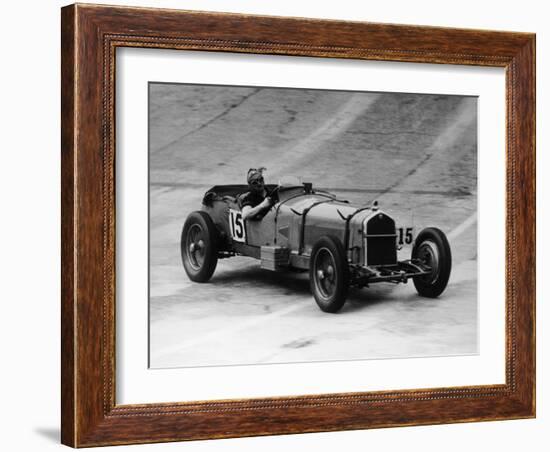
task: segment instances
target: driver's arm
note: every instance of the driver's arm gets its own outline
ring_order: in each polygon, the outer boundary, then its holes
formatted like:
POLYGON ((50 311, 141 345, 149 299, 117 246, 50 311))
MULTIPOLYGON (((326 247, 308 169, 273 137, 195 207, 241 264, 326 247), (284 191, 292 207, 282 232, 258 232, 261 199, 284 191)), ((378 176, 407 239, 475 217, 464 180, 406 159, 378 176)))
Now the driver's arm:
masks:
POLYGON ((242 208, 242 214, 243 220, 251 219, 255 217, 259 213, 263 210, 271 206, 271 197, 266 197, 262 202, 255 207, 251 207, 250 205, 247 205, 242 208))

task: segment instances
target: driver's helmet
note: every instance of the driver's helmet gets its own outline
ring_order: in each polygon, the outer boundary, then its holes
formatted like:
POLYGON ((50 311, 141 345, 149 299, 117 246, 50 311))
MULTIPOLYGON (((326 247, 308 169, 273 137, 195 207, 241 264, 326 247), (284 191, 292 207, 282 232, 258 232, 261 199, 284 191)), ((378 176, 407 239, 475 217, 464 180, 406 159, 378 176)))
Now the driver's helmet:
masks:
POLYGON ((264 184, 264 180, 263 173, 264 172, 266 168, 262 167, 258 168, 259 169, 251 168, 249 169, 247 175, 247 182, 249 186, 253 188, 257 188, 259 187, 263 188, 264 184))

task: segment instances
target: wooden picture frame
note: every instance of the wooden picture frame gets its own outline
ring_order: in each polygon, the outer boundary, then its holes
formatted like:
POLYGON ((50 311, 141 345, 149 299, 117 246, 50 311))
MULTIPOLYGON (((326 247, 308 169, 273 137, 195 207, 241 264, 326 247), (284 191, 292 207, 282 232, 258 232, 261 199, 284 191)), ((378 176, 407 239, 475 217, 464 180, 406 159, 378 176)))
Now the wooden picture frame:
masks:
POLYGON ((527 418, 535 417, 535 38, 534 34, 288 18, 75 4, 62 8, 62 367, 62 443, 76 447, 374 428, 381 427, 527 418), (180 402, 139 405, 116 405, 115 400, 115 145, 114 122, 115 50, 119 47, 135 47, 302 56, 503 67, 506 72, 506 383, 498 385, 351 393, 201 402, 180 402))

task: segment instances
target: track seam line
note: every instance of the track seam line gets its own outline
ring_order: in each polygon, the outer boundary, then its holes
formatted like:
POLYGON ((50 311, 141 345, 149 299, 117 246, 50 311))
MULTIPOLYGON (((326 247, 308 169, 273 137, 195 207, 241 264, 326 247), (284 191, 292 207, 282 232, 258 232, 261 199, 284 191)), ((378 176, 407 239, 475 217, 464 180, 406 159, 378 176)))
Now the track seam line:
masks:
POLYGON ((237 108, 248 99, 263 89, 261 88, 255 88, 249 93, 242 97, 240 100, 216 115, 206 121, 199 126, 185 133, 181 136, 176 139, 152 152, 161 152, 165 150, 179 142, 189 136, 203 129, 219 119, 223 117, 233 110, 237 108))
POLYGON ((268 173, 272 175, 283 174, 287 170, 305 157, 315 152, 320 146, 336 136, 351 125, 362 113, 371 108, 382 95, 371 93, 362 93, 352 95, 333 115, 308 135, 300 140, 293 146, 281 155, 277 155, 277 161, 284 163, 277 165, 274 161, 271 166, 267 166, 268 173))
POLYGON ((477 221, 477 211, 471 215, 464 221, 454 229, 447 235, 449 239, 450 240, 454 240, 464 232, 472 225, 477 221))
POLYGON ((258 316, 243 322, 231 326, 224 329, 218 330, 212 332, 177 345, 171 347, 165 348, 162 352, 158 352, 155 357, 157 360, 167 356, 184 350, 202 343, 214 340, 222 341, 222 337, 231 335, 246 328, 260 325, 277 317, 280 317, 305 307, 310 301, 304 301, 301 303, 293 304, 286 308, 275 311, 266 315, 258 316))
POLYGON ((426 154, 419 163, 403 176, 399 178, 386 188, 379 193, 376 197, 380 197, 389 192, 393 192, 395 188, 407 182, 409 178, 418 172, 422 168, 435 156, 440 152, 450 148, 453 142, 455 142, 461 129, 466 127, 475 119, 470 115, 469 107, 467 101, 463 100, 457 107, 453 121, 450 121, 446 127, 439 133, 431 144, 426 150, 426 154))

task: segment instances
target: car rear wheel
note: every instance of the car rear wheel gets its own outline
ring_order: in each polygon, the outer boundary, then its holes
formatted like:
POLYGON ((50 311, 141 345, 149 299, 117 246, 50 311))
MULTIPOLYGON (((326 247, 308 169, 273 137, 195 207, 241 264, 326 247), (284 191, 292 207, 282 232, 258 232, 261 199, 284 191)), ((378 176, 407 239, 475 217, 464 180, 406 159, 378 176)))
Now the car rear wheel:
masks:
POLYGON ((334 313, 340 310, 346 301, 349 285, 349 271, 345 251, 343 246, 337 238, 332 236, 324 236, 317 241, 313 248, 310 260, 310 285, 311 291, 318 305, 322 311, 329 313, 334 313))
POLYGON ((414 277, 413 281, 418 293, 422 296, 433 298, 437 297, 445 290, 450 276, 452 257, 449 243, 444 233, 440 230, 436 228, 426 228, 420 232, 415 241, 412 252, 412 260, 415 260, 431 269, 429 273, 425 275, 414 277))
POLYGON ((218 232, 208 213, 197 211, 190 214, 186 220, 182 231, 180 244, 181 250, 181 254, 184 268, 188 276, 192 281, 199 282, 205 282, 210 279, 216 267, 218 258, 217 254, 218 232))

